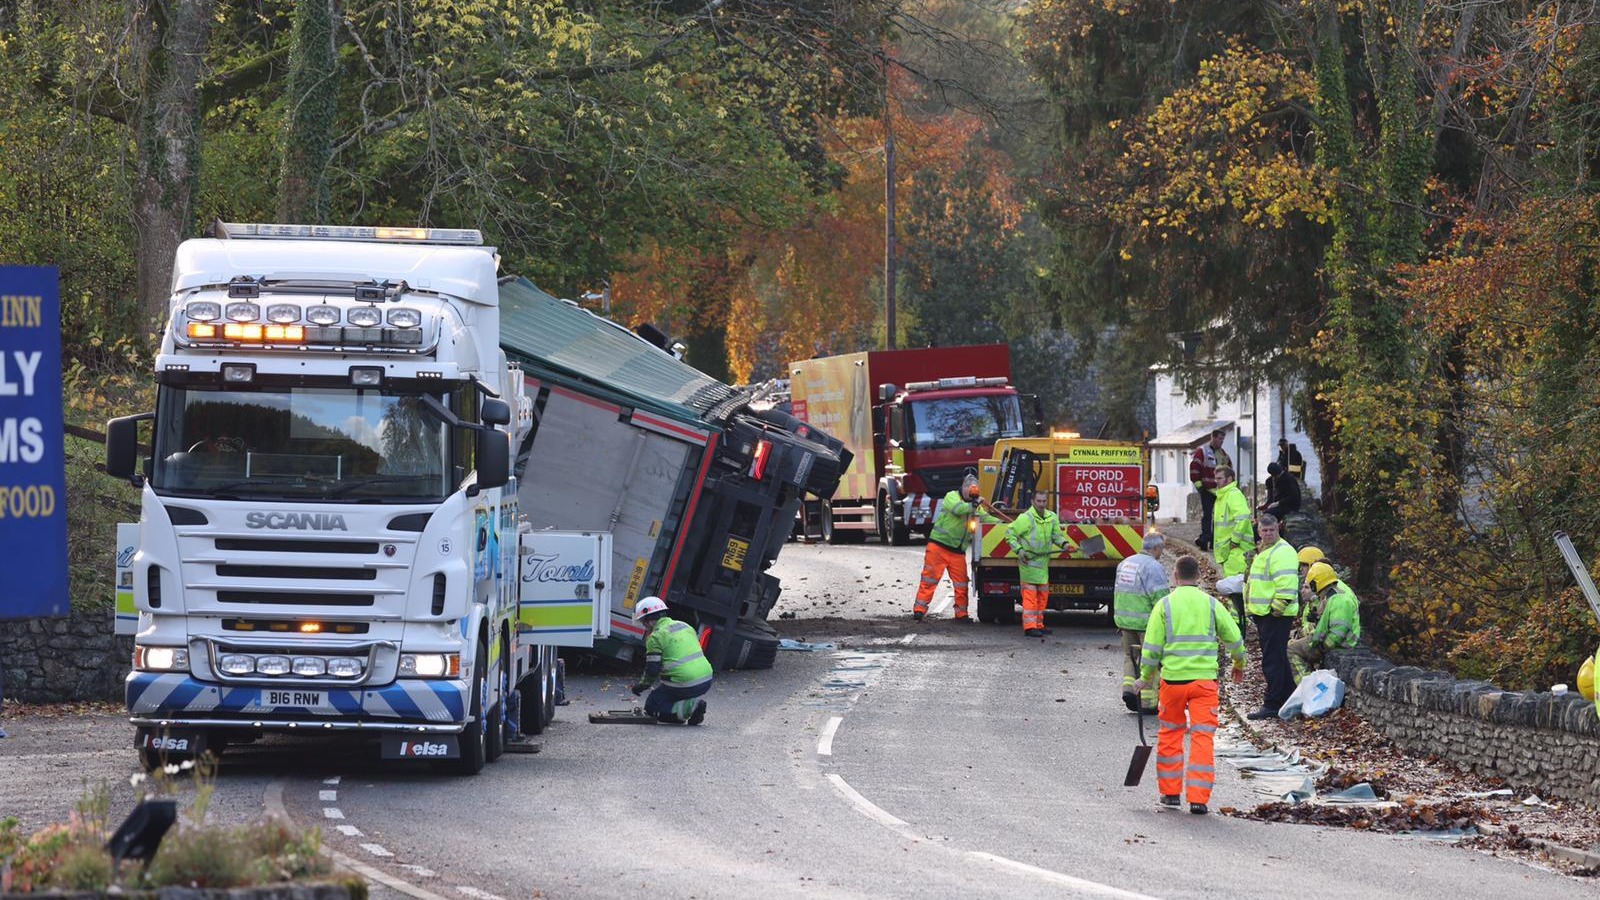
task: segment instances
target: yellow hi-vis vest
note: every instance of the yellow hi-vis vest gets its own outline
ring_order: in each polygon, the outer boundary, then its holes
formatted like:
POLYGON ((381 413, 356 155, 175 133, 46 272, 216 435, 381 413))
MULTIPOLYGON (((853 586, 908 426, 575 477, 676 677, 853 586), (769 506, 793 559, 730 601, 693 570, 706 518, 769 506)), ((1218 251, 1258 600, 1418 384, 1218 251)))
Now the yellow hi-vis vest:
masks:
POLYGON ((1171 582, 1164 567, 1154 557, 1142 552, 1121 560, 1116 569, 1114 592, 1114 619, 1116 627, 1123 630, 1143 632, 1147 626, 1151 608, 1171 589, 1171 582))
POLYGON ((1250 568, 1246 589, 1246 610, 1252 615, 1296 616, 1299 611, 1299 563, 1295 549, 1281 537, 1277 542, 1256 556, 1250 568))
POLYGON ((1159 666, 1163 681, 1216 680, 1218 673, 1218 648, 1219 642, 1235 661, 1242 664, 1245 657, 1241 634, 1231 612, 1210 595, 1192 586, 1178 586, 1156 604, 1145 633, 1141 659, 1141 678, 1150 680, 1159 666))
POLYGON ((1215 561, 1225 577, 1244 574, 1247 570, 1246 555, 1248 548, 1254 544, 1254 538, 1249 505, 1235 482, 1218 489, 1213 510, 1213 549, 1215 561))

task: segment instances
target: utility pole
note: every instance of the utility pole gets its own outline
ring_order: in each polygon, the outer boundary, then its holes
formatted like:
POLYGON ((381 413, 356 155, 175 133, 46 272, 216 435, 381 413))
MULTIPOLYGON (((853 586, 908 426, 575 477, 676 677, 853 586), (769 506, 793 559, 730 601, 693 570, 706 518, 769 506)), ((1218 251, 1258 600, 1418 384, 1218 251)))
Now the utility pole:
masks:
POLYGON ((885 135, 885 190, 886 212, 884 273, 885 297, 886 350, 896 348, 896 207, 896 155, 891 106, 889 54, 886 48, 882 55, 883 62, 884 94, 883 119, 885 135))

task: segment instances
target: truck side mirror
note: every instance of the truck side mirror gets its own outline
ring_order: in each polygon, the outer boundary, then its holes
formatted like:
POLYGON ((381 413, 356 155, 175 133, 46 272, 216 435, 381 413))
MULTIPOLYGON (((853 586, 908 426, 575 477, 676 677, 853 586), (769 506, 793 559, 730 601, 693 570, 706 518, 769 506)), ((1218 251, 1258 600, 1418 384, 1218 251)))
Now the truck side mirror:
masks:
POLYGON ((510 478, 510 443, 506 433, 492 428, 487 428, 477 432, 476 447, 477 488, 481 490, 501 487, 507 484, 510 478))
POLYGON ((483 424, 491 426, 502 426, 510 423, 510 406, 505 400, 493 398, 484 398, 481 403, 480 412, 480 420, 483 424))
POLYGON ((108 421, 106 427, 106 443, 105 472, 113 477, 131 479, 139 478, 138 451, 138 422, 154 417, 152 412, 115 418, 108 421))
POLYGON ((1037 394, 1024 395, 1030 400, 1033 413, 1033 436, 1049 436, 1045 425, 1041 399, 1037 394))
POLYGON ((878 399, 883 402, 886 402, 894 399, 898 392, 897 386, 891 383, 879 384, 878 391, 878 399))
POLYGON ((873 407, 871 411, 871 426, 876 439, 880 444, 882 441, 882 433, 886 431, 886 427, 885 410, 881 407, 873 407))

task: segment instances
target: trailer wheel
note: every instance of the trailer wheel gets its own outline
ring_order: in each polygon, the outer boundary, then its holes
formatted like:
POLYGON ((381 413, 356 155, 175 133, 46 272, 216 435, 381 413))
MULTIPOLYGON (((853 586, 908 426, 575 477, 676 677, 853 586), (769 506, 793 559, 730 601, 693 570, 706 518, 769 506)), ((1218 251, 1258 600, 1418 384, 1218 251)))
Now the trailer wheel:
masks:
POLYGON ((546 725, 553 722, 556 717, 556 701, 558 681, 560 670, 557 649, 548 647, 547 659, 545 663, 544 696, 545 715, 544 720, 546 725))
POLYGON ((910 531, 908 526, 895 515, 893 499, 886 491, 880 497, 878 508, 878 531, 880 539, 883 543, 893 546, 901 546, 910 542, 910 531))
POLYGON ((725 631, 713 630, 707 656, 717 671, 737 669, 764 669, 773 667, 777 656, 780 639, 772 626, 763 620, 746 618, 739 620, 731 634, 725 631))
POLYGON ((470 713, 472 720, 462 732, 459 743, 460 757, 455 763, 455 772, 464 775, 477 775, 487 762, 487 750, 489 722, 483 708, 487 685, 486 661, 488 655, 486 646, 480 642, 475 659, 473 679, 471 685, 470 713))

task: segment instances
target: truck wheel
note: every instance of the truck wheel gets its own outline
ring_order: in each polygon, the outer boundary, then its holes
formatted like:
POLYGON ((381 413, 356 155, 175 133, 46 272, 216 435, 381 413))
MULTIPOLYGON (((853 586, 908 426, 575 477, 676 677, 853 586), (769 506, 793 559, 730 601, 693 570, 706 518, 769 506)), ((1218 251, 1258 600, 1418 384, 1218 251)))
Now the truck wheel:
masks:
POLYGON ((545 724, 552 723, 556 717, 556 701, 559 667, 557 651, 553 648, 549 648, 545 665, 544 695, 545 713, 545 724))
POLYGON ((539 664, 523 678, 519 688, 521 699, 521 725, 524 735, 535 736, 543 732, 548 721, 546 713, 546 695, 549 691, 549 681, 541 647, 539 664))
POLYGON ((1017 614, 1014 602, 1008 597, 999 597, 980 595, 978 601, 978 618, 981 623, 1008 625, 1015 624, 1017 620, 1017 614))
POLYGON ((459 744, 460 758, 455 761, 455 771, 462 775, 477 775, 488 761, 486 755, 488 739, 489 723, 483 708, 487 685, 486 661, 488 656, 486 646, 480 643, 474 664, 474 672, 471 684, 470 714, 471 720, 461 734, 459 744))
POLYGON ((503 754, 506 742, 506 732, 508 725, 505 720, 506 704, 509 693, 509 676, 502 665, 498 676, 500 683, 499 699, 488 713, 488 729, 486 734, 485 751, 486 762, 495 762, 503 754))
POLYGON ((880 539, 883 543, 893 546, 901 546, 909 543, 910 535, 909 528, 895 514, 893 501, 889 494, 885 493, 880 496, 878 511, 878 530, 880 539))

